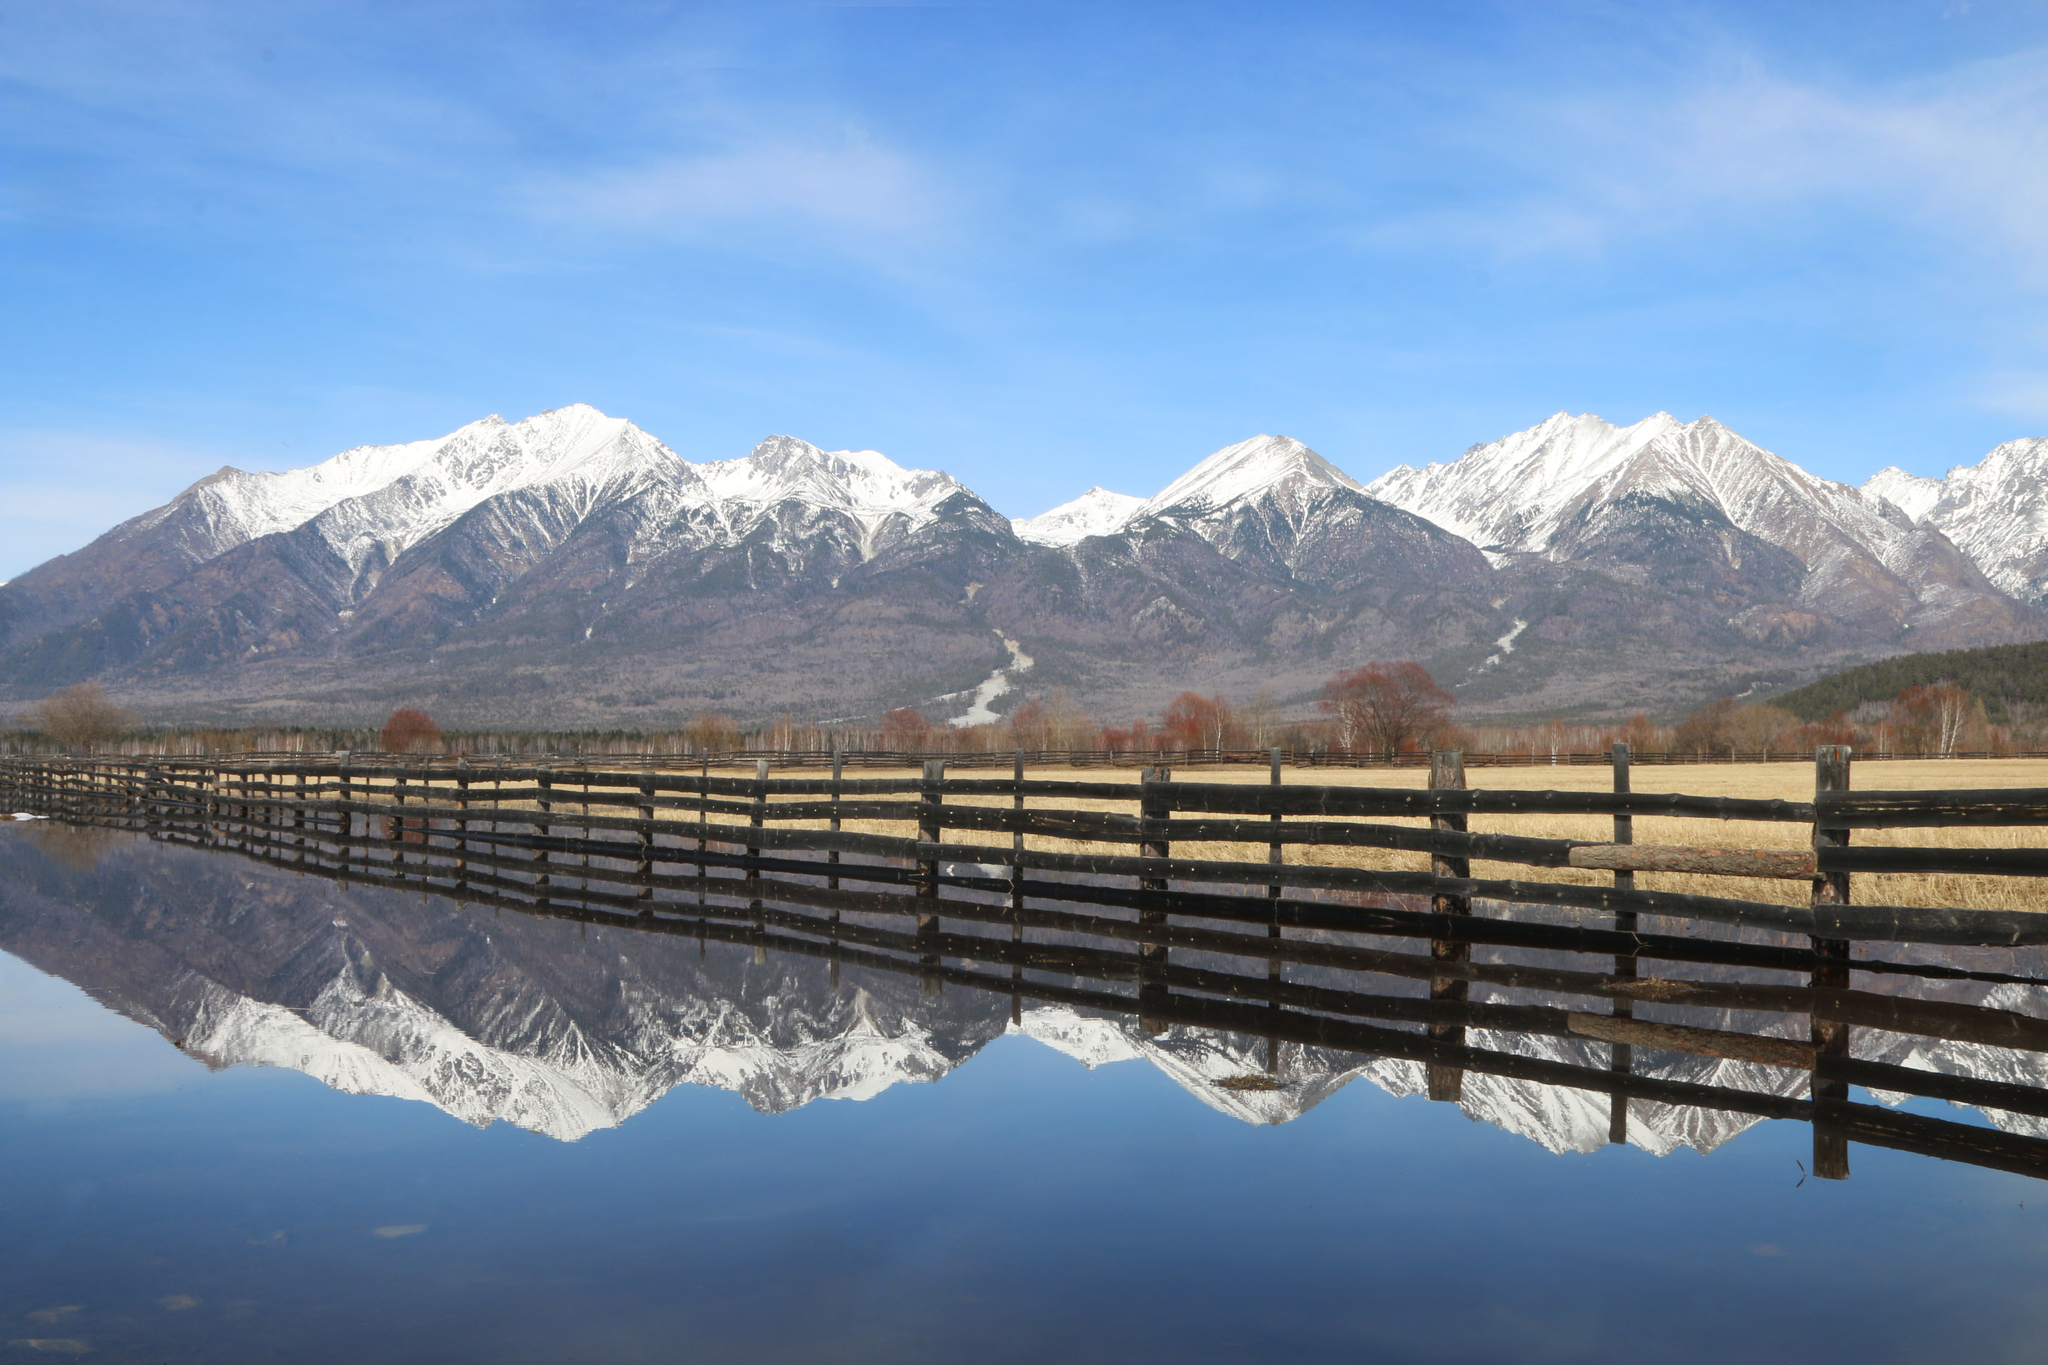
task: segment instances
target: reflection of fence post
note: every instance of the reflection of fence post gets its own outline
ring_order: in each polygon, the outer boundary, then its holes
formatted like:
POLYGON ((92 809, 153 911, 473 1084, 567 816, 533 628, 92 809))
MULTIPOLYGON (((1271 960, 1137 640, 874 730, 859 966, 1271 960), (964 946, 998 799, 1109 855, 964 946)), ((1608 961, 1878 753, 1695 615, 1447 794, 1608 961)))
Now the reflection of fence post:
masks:
MULTIPOLYGON (((1627 743, 1614 743, 1611 756, 1614 793, 1626 795, 1631 789, 1630 768, 1631 750, 1627 743)), ((1627 1140, 1628 1100, 1626 1094, 1619 1090, 1611 1094, 1609 1142, 1623 1145, 1627 1140)), ((1610 1071, 1622 1077, 1632 1070, 1632 1046, 1625 1043, 1610 1043, 1610 1071)), ((1613 817, 1613 842, 1618 845, 1633 843, 1632 816, 1618 811, 1613 817)), ((1638 973, 1638 957, 1631 953, 1618 955, 1615 960, 1614 976, 1618 979, 1634 979, 1638 973)), ((1637 912, 1619 910, 1614 916, 1614 927, 1618 932, 1634 933, 1638 925, 1637 912)), ((1611 1011, 1616 1018, 1633 1018, 1633 1000, 1618 995, 1612 1000, 1611 1011)), ((1618 871, 1612 874, 1617 891, 1633 891, 1635 886, 1634 872, 1618 871)))
MULTIPOLYGON (((1846 1137, 1822 1132, 1823 1106, 1847 1102, 1848 1082, 1839 1080, 1822 1080, 1817 1070, 1809 1086, 1815 1112, 1813 1175, 1827 1180, 1849 1178, 1848 1145, 1846 1137)), ((1815 952, 1823 959, 1812 974, 1816 1011, 1822 1002, 1822 990, 1844 990, 1850 985, 1848 940, 1814 937, 1810 941, 1815 952)), ((1816 750, 1816 802, 1828 795, 1849 791, 1852 750, 1847 746, 1822 746, 1816 750)), ((1850 1025, 1821 1018, 1817 1011, 1811 1022, 1811 1037, 1817 1058, 1849 1056, 1850 1025)), ((1812 904, 1816 910, 1850 903, 1849 875, 1845 872, 1823 872, 1813 882, 1812 904)), ((1812 838, 1815 852, 1849 845, 1849 829, 1822 827, 1817 816, 1812 838)))
MULTIPOLYGON (((1465 789, 1461 752, 1445 750, 1432 753, 1430 786, 1433 793, 1465 789)), ((1430 1063, 1426 1073, 1428 1099, 1456 1102, 1462 1098, 1462 1068, 1430 1063)), ((1469 997, 1469 982, 1462 978, 1432 977, 1429 996, 1433 1001, 1464 1002, 1469 997)), ((1470 960, 1470 943, 1462 940, 1434 939, 1430 948, 1433 961, 1462 964, 1470 960)), ((1432 874, 1439 878, 1466 878, 1470 876, 1469 857, 1432 854, 1432 874)), ((1440 893, 1432 896, 1433 914, 1463 916, 1471 914, 1468 896, 1440 893)), ((1429 1030, 1430 1039, 1462 1047, 1466 1038, 1463 1025, 1431 1024, 1429 1030)), ((1431 830, 1441 832, 1466 832, 1469 821, 1464 813, 1432 815, 1431 830)))
MULTIPOLYGON (((1164 860, 1170 857, 1171 846, 1165 826, 1172 810, 1157 790, 1170 780, 1171 768, 1162 765, 1145 767, 1140 774, 1140 856, 1164 860)), ((1152 1016, 1150 1006, 1156 1001, 1162 1002, 1167 990, 1162 982, 1152 980, 1152 970, 1167 963, 1170 951, 1165 943, 1140 937, 1139 1010, 1141 1029, 1149 1033, 1164 1032, 1165 1025, 1152 1016)), ((1171 920, 1167 909, 1140 909, 1138 917, 1141 928, 1165 929, 1171 920)), ((1144 877, 1139 880, 1140 890, 1159 892, 1170 890, 1170 879, 1165 877, 1144 877)))

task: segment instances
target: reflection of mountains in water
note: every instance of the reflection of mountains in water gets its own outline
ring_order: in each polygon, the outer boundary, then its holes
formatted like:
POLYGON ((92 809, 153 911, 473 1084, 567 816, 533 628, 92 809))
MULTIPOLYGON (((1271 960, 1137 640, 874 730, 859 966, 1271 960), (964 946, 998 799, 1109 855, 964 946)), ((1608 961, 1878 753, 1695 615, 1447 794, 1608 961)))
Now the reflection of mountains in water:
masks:
MULTIPOLYGON (((837 983, 827 962, 732 945, 460 908, 445 899, 332 882, 234 858, 107 832, 95 859, 21 829, 0 830, 0 946, 163 1034, 209 1065, 285 1065, 343 1091, 425 1100, 475 1125, 501 1120, 566 1141, 623 1121, 683 1082, 734 1090, 758 1111, 780 1112, 823 1098, 866 1099, 901 1081, 935 1081, 1005 1032, 1020 1032, 1091 1066, 1146 1059, 1214 1109, 1252 1123, 1285 1123, 1359 1077, 1399 1096, 1426 1094, 1423 1064, 1184 1026, 1147 1033, 1134 1018, 1055 1005, 1025 1008, 1013 1023, 1009 998, 964 988, 931 995, 916 977, 850 967, 837 983)), ((1462 1111, 1559 1151, 1590 1151, 1608 1141, 1611 1101, 1604 1094, 1473 1072, 1462 1078, 1462 1111)), ((1857 1057, 2048 1087, 2048 1059, 2035 1053, 1857 1029, 1857 1057)), ((1652 1153, 1716 1147, 1758 1120, 1755 1116, 1632 1100, 1627 1138, 1652 1153)), ((1791 1096, 1806 1093, 1805 1072, 1637 1048, 1635 1074, 1791 1096)), ((1471 1029, 1475 1046, 1595 1068, 1607 1065, 1608 1045, 1590 1040, 1471 1029)), ((1917 993, 2035 1016, 2048 1015, 2042 989, 1968 981, 1919 982, 1917 993)), ((1790 1033, 1785 1016, 1691 1010, 1673 1021, 1790 1033)), ((2014 1133, 2048 1134, 2048 1121, 1992 1111, 1990 1121, 2014 1133)), ((2004 971, 2038 971, 2041 950, 2001 951, 2004 971)))

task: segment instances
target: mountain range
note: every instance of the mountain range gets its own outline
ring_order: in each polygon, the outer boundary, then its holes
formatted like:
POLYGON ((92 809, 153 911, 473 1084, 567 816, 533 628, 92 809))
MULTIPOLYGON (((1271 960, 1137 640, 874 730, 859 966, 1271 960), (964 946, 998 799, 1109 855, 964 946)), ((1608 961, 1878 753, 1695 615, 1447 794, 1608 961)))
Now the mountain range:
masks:
POLYGON ((674 725, 698 709, 828 720, 920 704, 936 719, 985 717, 1062 684, 1106 721, 1146 714, 1188 688, 1307 709, 1330 674, 1372 659, 1418 658, 1476 714, 1678 710, 1719 692, 1767 693, 1866 658, 2048 638, 2048 441, 2012 442, 1938 482, 1887 470, 1859 489, 1817 478, 1705 416, 1686 424, 1662 412, 1628 427, 1564 413, 1446 463, 1398 468, 1364 485, 1297 440, 1265 434, 1215 452, 1149 499, 1095 489, 1038 517, 1010 520, 946 472, 904 469, 875 451, 829 451, 782 435, 738 459, 692 464, 632 423, 577 404, 510 423, 492 416, 434 440, 355 450, 282 474, 222 469, 158 508, 0 587, 0 702, 17 710, 55 687, 91 678, 158 719, 364 723, 402 702, 427 706, 447 724, 486 726, 674 725))
MULTIPOLYGON (((1290 1123, 1358 1079, 1404 1098, 1427 1093, 1421 1064, 1287 1043, 1269 1073, 1263 1038, 1177 1026, 1148 1034, 1134 1018, 1055 1005, 1027 1006, 1013 1023, 1008 998, 960 988, 929 995, 915 977, 848 967, 842 981, 822 962, 725 944, 487 913, 436 897, 331 882, 235 857, 102 830, 0 826, 0 949, 82 988, 105 1006, 160 1032, 200 1064, 290 1067, 341 1091, 422 1101, 476 1126, 503 1121, 568 1142, 626 1121, 681 1084, 730 1089, 761 1113, 781 1113, 822 1099, 867 1100, 898 1084, 938 1082, 993 1041, 1020 1035, 1093 1067, 1141 1061, 1160 1069, 1213 1111, 1252 1124, 1290 1123), (1274 1089, 1231 1085, 1248 1074, 1278 1081, 1274 1089)), ((1600 1094, 1473 1072, 1463 1078, 1462 1111, 1559 1153, 1594 1151, 1608 1142, 1609 1102, 1600 1094)), ((1858 1056, 2039 1087, 2048 1085, 2048 1060, 2037 1054, 1864 1030, 1858 1056)), ((1759 1121, 1754 1116, 1637 1101, 1630 1106, 1629 1141, 1660 1157, 1685 1146, 1710 1151, 1759 1121)), ((1804 1073, 1682 1054, 1639 1051, 1636 1074, 1789 1095, 1804 1093, 1804 1073)), ((1473 1045, 1601 1069, 1607 1047, 1591 1040, 1472 1030, 1473 1045)), ((2038 1016, 2044 1007, 2037 987, 1936 980, 1918 985, 1945 1000, 2038 1016)), ((1782 1015, 1684 1009, 1683 1023, 1749 1030, 1784 1024, 1782 1015)), ((2043 950, 1998 950, 1999 969, 2039 975, 2043 950)), ((2042 1136, 2048 1121, 1989 1111, 1995 1126, 2042 1136)), ((1342 974, 1297 966, 1289 980, 1355 989, 1342 974)), ((1973 950, 1930 950, 1958 966, 1973 950)))

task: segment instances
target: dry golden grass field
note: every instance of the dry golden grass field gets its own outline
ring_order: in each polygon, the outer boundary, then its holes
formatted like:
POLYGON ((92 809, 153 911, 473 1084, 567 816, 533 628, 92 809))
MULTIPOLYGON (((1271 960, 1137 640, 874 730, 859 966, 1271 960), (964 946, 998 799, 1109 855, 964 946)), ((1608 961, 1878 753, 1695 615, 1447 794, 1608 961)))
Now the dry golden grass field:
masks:
MULTIPOLYGON (((2048 910, 2048 879, 1956 875, 1856 874, 1851 897, 1858 903, 2048 910)), ((1632 771, 1635 791, 1811 800, 1814 769, 1810 760, 1773 764, 1639 766, 1632 771)), ((1858 791, 2048 787, 2048 759, 1857 762, 1851 784, 1858 791)), ((1802 848, 1810 845, 1811 828, 1801 824, 1639 817, 1634 822, 1635 842, 1743 848, 1802 848)), ((1798 904, 1811 896, 1808 882, 1669 873, 1639 873, 1638 888, 1798 904)), ((2048 848, 2048 827, 1857 831, 1856 843, 2008 848, 2048 848)), ((1608 767, 1557 766, 1472 768, 1466 775, 1469 787, 1596 792, 1612 788, 1608 767)), ((1612 837, 1609 817, 1474 816, 1473 831, 1601 841, 1612 837)), ((1032 798, 1030 807, 1136 812, 1137 769, 1045 767, 1028 769, 1028 777, 1129 784, 1131 799, 1032 798)), ((1422 788, 1427 782, 1426 768, 1318 768, 1288 768, 1286 784, 1422 788)), ((1391 850, 1288 846, 1289 862, 1397 870, 1427 870, 1427 854, 1391 850)), ((1474 877, 1609 884, 1609 874, 1579 869, 1544 869, 1474 860, 1474 877)), ((1182 842, 1173 847, 1180 858, 1264 861, 1266 845, 1182 842)), ((1186 781, 1262 784, 1269 780, 1263 767, 1185 768, 1175 775, 1186 781)), ((1049 851, 1136 851, 1031 835, 1028 847, 1049 851)), ((915 832, 910 821, 845 821, 846 830, 904 836, 915 832)), ((1007 835, 947 830, 947 842, 1007 847, 1007 835)), ((1009 806, 1009 796, 952 797, 948 801, 1009 806)), ((959 770, 967 778, 1005 776, 1001 769, 959 770)), ((777 776, 821 777, 820 768, 791 769, 777 776)), ((899 775, 872 769, 847 774, 850 779, 899 775)), ((822 827, 822 821, 798 821, 781 828, 822 827)), ((556 808, 574 806, 571 787, 556 808)), ((1420 826, 1422 820, 1384 820, 1420 826)))

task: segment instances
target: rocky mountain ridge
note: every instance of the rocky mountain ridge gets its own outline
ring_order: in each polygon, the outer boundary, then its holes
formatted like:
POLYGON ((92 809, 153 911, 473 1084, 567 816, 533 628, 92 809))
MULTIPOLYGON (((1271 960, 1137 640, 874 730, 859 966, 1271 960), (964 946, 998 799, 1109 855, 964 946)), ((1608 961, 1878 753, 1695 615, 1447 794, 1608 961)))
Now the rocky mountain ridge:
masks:
POLYGON ((1217 451, 1147 500, 1097 489, 1040 517, 1009 520, 945 472, 904 469, 874 451, 831 451, 776 435, 740 459, 692 464, 630 422, 577 405, 511 423, 488 417, 436 441, 352 450, 304 470, 269 475, 224 470, 85 547, 0 586, 0 705, 20 706, 58 685, 94 677, 163 719, 374 721, 398 701, 427 705, 450 724, 675 726, 696 710, 850 718, 920 704, 938 719, 1001 714, 1032 692, 1065 685, 1105 720, 1147 713, 1187 687, 1308 709, 1329 674, 1377 658, 1420 658, 1475 712, 1682 707, 1726 690, 1756 695, 1868 657, 2048 637, 2048 614, 2003 592, 1927 515, 1917 520, 1886 495, 1819 480, 1712 421, 1656 416, 1626 428, 1566 413, 1444 464, 1398 469, 1365 486, 1297 440, 1266 434, 1217 451))
POLYGON ((1896 468, 1883 469, 1863 486, 1865 492, 1889 501, 1918 525, 1939 530, 1974 560, 1992 582, 2003 591, 2036 607, 2048 605, 2048 437, 2004 442, 1974 465, 1956 467, 1939 480, 1914 476, 1896 468))

